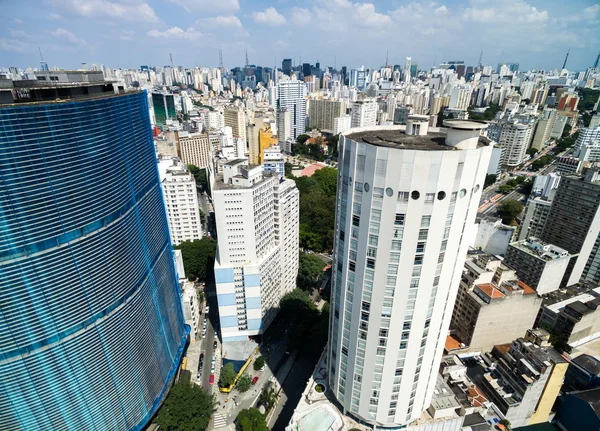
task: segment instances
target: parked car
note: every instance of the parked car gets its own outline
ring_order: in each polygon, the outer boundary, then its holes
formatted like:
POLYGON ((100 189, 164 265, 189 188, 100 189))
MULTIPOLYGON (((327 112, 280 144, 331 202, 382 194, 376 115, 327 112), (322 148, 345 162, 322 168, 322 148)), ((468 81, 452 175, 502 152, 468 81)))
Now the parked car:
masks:
POLYGON ((209 312, 209 306, 207 305, 205 309, 205 313, 208 314, 209 312))
POLYGON ((217 341, 214 341, 213 344, 213 349, 216 349, 217 347, 217 341))
POLYGON ((252 379, 252 383, 254 386, 257 382, 259 378, 258 376, 257 376, 252 379))
POLYGON ((211 374, 210 378, 209 379, 209 384, 212 385, 214 384, 215 378, 214 374, 211 374))
POLYGON ((212 363, 211 366, 211 374, 214 374, 215 372, 215 363, 212 363))
POLYGON ((214 338, 213 336, 214 340, 216 340, 218 339, 217 329, 215 327, 214 338))
POLYGON ((199 357, 199 363, 201 367, 203 365, 204 355, 202 352, 199 357))

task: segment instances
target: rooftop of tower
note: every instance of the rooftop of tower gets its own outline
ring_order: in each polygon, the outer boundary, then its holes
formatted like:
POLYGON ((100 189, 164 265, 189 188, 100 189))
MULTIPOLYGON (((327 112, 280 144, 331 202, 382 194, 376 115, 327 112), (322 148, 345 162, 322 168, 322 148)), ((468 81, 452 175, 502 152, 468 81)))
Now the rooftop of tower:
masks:
MULTIPOLYGON (((446 151, 459 150, 460 148, 447 144, 447 137, 450 130, 460 133, 472 133, 478 134, 480 130, 485 128, 487 124, 483 122, 470 121, 464 120, 456 120, 450 121, 446 120, 443 125, 448 128, 428 128, 425 134, 411 134, 407 133, 408 126, 376 126, 371 128, 354 131, 350 130, 350 134, 345 134, 345 137, 359 143, 366 143, 377 146, 401 149, 431 151, 446 151)), ((488 146, 492 141, 486 137, 481 135, 477 137, 477 148, 488 146)))

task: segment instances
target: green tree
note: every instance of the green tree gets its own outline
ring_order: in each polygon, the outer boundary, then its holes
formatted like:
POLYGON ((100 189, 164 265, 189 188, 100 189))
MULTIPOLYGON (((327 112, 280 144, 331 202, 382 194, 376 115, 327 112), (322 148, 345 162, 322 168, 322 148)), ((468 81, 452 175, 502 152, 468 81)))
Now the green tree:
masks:
POLYGON ((287 178, 294 179, 295 177, 292 171, 293 167, 292 163, 286 162, 284 164, 285 173, 285 177, 287 178))
POLYGON ((216 404, 214 398, 197 385, 191 384, 188 377, 182 379, 173 385, 163 404, 159 410, 153 422, 159 425, 162 431, 186 431, 207 430, 209 421, 216 404))
POLYGON ((326 305, 320 313, 306 292, 300 289, 294 289, 293 291, 283 296, 280 302, 280 315, 284 318, 287 323, 292 325, 288 334, 290 342, 290 348, 298 348, 302 354, 309 355, 319 355, 322 351, 327 341, 327 336, 329 316, 329 307, 326 305))
POLYGON ((520 215, 523 210, 523 205, 519 201, 515 200, 507 200, 500 205, 498 209, 498 215, 502 218, 502 222, 507 225, 510 225, 514 223, 517 216, 520 215))
POLYGON ((208 183, 206 169, 202 169, 197 167, 197 166, 190 164, 188 164, 188 168, 189 172, 193 175, 197 185, 204 189, 208 188, 208 183))
POLYGON ((536 153, 538 153, 538 149, 534 148, 535 147, 531 147, 527 150, 527 154, 533 156, 535 156, 536 153))
POLYGON ((507 430, 510 431, 511 429, 511 424, 509 420, 505 418, 500 420, 500 424, 501 424, 506 427, 507 430))
POLYGON ((263 356, 258 356, 255 360, 253 366, 254 370, 257 371, 261 369, 265 364, 265 360, 263 356))
POLYGON ((329 156, 333 159, 335 160, 339 157, 338 156, 339 134, 327 138, 328 152, 329 156))
POLYGON ((296 142, 300 144, 304 144, 310 137, 310 136, 306 134, 302 134, 297 137, 296 142))
POLYGON ((228 362, 221 370, 219 381, 219 387, 228 387, 234 382, 236 375, 232 362, 228 362))
POLYGON ((238 380, 236 384, 236 388, 242 393, 248 391, 252 385, 252 381, 249 375, 245 374, 243 374, 238 380))
POLYGON ((486 188, 495 183, 497 179, 497 175, 493 174, 489 174, 485 176, 484 188, 486 188))
POLYGON ((316 180, 324 194, 329 197, 335 197, 337 189, 337 179, 338 171, 334 168, 326 167, 316 171, 312 176, 316 180))
POLYGON ((500 186, 499 186, 498 190, 502 193, 508 193, 512 192, 515 188, 515 187, 508 184, 504 184, 500 186))
POLYGON ((325 266, 325 262, 317 255, 300 252, 299 257, 299 267, 297 279, 297 286, 301 289, 309 291, 313 288, 317 288, 319 283, 323 274, 323 270, 325 266))
POLYGON ((204 236, 201 240, 185 241, 174 247, 176 249, 181 249, 184 266, 186 272, 185 276, 190 280, 194 280, 198 279, 203 280, 212 274, 214 266, 214 262, 216 251, 216 241, 204 236))
POLYGON ((236 418, 236 431, 269 431, 268 425, 267 425, 265 417, 258 409, 254 408, 248 408, 250 409, 245 409, 239 412, 238 416, 236 418))
POLYGON ((259 396, 258 401, 258 405, 264 406, 266 411, 268 411, 275 405, 277 398, 277 394, 276 396, 275 390, 269 387, 262 390, 259 396))
POLYGON ((561 137, 564 138, 570 135, 571 133, 572 128, 569 124, 565 124, 561 137))

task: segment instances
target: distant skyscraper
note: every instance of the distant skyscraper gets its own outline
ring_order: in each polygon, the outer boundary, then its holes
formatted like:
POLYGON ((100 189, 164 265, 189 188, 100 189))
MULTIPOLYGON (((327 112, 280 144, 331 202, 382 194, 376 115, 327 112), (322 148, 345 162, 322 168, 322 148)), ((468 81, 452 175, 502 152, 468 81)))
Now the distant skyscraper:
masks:
POLYGON ((404 81, 405 83, 409 83, 411 79, 411 66, 412 62, 411 61, 411 57, 406 57, 406 59, 404 67, 404 81))
POLYGON ((282 70, 283 74, 290 76, 292 71, 292 59, 284 59, 282 62, 282 70))
POLYGON ((291 137, 295 140, 297 137, 305 132, 306 114, 306 87, 303 81, 292 79, 282 80, 278 83, 278 100, 277 105, 278 109, 285 109, 290 113, 291 129, 291 137))
POLYGON ((212 189, 218 236, 218 251, 214 269, 222 339, 224 343, 242 340, 263 333, 275 316, 282 296, 294 288, 298 269, 298 208, 299 194, 292 180, 281 180, 279 175, 264 174, 262 166, 252 166, 244 159, 238 159, 223 164, 223 174, 216 177, 212 189))
POLYGON ((377 127, 340 136, 339 184, 338 185, 328 361, 328 379, 333 394, 346 411, 377 427, 403 425, 417 419, 430 404, 461 274, 492 148, 489 139, 479 135, 485 124, 465 121, 445 121, 449 133, 428 132, 428 116, 410 116, 405 126, 377 127))
POLYGON ((154 112, 155 120, 155 124, 163 129, 168 120, 172 120, 176 119, 176 112, 174 100, 174 96, 172 94, 156 93, 152 93, 152 101, 154 112))
POLYGON ((0 265, 2 273, 0 335, 1 360, 0 425, 1 430, 43 431, 102 430, 142 430, 155 413, 177 371, 189 331, 185 325, 152 138, 147 94, 143 92, 115 94, 112 83, 102 81, 102 72, 77 72, 69 81, 59 85, 62 101, 56 102, 51 82, 19 88, 19 82, 11 83, 15 104, 0 105, 0 223, 3 227, 0 242, 0 265))

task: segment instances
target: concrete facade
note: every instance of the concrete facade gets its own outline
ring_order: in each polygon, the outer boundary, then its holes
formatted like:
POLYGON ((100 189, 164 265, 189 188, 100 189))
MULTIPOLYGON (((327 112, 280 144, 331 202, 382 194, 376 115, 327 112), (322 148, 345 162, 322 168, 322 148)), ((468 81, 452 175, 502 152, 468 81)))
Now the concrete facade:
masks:
POLYGON ((471 235, 492 147, 491 141, 479 134, 485 123, 446 120, 447 133, 428 129, 428 118, 409 118, 407 126, 388 126, 352 129, 340 137, 340 166, 338 183, 328 363, 328 381, 334 395, 346 410, 372 424, 383 425, 406 424, 419 418, 431 402, 435 384, 435 371, 439 364, 468 244, 462 237, 471 235))
POLYGON ((342 100, 316 99, 310 99, 308 103, 309 127, 323 130, 334 131, 334 119, 346 115, 346 103, 342 100))
POLYGON ((539 197, 528 200, 524 210, 524 214, 522 220, 518 233, 518 241, 522 241, 529 237, 541 237, 542 233, 550 212, 552 202, 539 197))
POLYGON ((190 134, 186 132, 178 132, 176 144, 177 148, 177 154, 183 163, 195 165, 199 168, 204 169, 209 166, 210 148, 210 143, 208 134, 202 133, 190 134))

